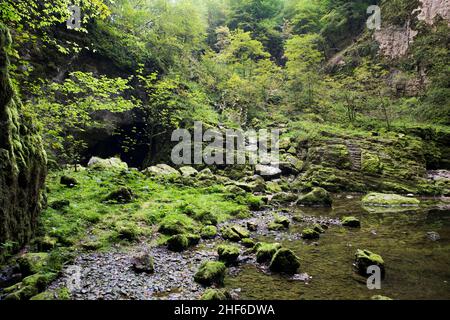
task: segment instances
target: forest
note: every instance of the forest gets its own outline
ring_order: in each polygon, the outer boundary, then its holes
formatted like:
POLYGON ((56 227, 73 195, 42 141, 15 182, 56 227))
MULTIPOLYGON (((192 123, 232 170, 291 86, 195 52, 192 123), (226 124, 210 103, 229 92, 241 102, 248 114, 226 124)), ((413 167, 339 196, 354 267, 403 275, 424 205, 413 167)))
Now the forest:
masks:
POLYGON ((443 300, 450 299, 450 2, 446 0, 0 0, 0 300, 443 300))

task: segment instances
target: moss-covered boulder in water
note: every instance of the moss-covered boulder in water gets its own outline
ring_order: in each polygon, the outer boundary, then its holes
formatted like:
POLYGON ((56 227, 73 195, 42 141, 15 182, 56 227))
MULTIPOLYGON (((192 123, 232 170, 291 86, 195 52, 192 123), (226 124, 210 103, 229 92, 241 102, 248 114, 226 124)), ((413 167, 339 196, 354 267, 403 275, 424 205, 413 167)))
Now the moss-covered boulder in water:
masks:
POLYGON ((292 274, 296 273, 300 266, 300 262, 298 257, 294 253, 291 249, 281 248, 273 256, 269 267, 271 271, 292 274))
POLYGON ((421 203, 418 199, 411 197, 405 197, 400 195, 394 194, 374 193, 370 193, 365 196, 361 200, 364 206, 378 206, 387 207, 410 206, 417 206, 421 203))
POLYGON ((170 237, 167 241, 168 249, 175 252, 180 252, 186 250, 189 246, 189 240, 187 236, 183 234, 177 234, 179 235, 174 235, 170 237))
POLYGON ((312 206, 331 207, 332 203, 332 199, 330 195, 325 189, 317 187, 318 188, 313 188, 312 191, 306 194, 299 197, 297 203, 297 204, 305 206, 312 206))
POLYGON ((202 264, 197 272, 194 277, 194 280, 200 284, 208 286, 213 284, 222 285, 225 276, 226 268, 225 264, 223 262, 213 261, 207 261, 202 263, 202 264))
POLYGON ((341 221, 342 225, 345 226, 349 227, 358 228, 361 226, 359 219, 353 216, 346 216, 348 217, 343 217, 341 221))
POLYGON ((259 242, 261 243, 257 243, 253 249, 256 253, 256 256, 257 262, 261 263, 266 262, 271 260, 273 256, 276 252, 278 250, 282 247, 280 243, 265 243, 259 242))
MULTIPOLYGON (((10 35, 6 27, 0 22, 0 243, 15 243, 14 250, 16 250, 25 244, 32 238, 37 227, 38 216, 43 205, 42 191, 45 182, 47 161, 46 156, 38 129, 29 113, 25 112, 19 98, 13 88, 8 74, 9 62, 7 54, 12 42, 10 35)), ((1 246, 0 251, 0 263, 6 256, 5 247, 1 246)))
POLYGON ((305 228, 307 229, 303 229, 301 236, 304 239, 319 239, 320 235, 321 234, 317 231, 311 228, 305 228))
POLYGON ((219 256, 219 260, 224 262, 228 265, 232 265, 232 264, 236 263, 238 257, 240 252, 238 247, 231 245, 230 245, 223 244, 218 246, 217 251, 219 256))
POLYGON ((383 277, 384 277, 385 269, 384 261, 381 256, 368 250, 364 250, 358 249, 355 254, 355 263, 354 263, 356 270, 360 275, 367 276, 367 270, 369 266, 375 265, 379 267, 380 267, 381 272, 383 277))

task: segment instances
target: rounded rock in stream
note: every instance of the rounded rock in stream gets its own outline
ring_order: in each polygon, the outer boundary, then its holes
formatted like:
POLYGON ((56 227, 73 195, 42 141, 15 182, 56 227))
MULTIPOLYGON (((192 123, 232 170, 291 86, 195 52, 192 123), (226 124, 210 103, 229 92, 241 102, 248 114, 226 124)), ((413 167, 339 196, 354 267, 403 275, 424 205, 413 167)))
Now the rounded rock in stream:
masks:
POLYGON ((280 248, 274 255, 272 259, 269 267, 271 271, 276 272, 280 272, 290 274, 295 274, 300 266, 300 262, 298 257, 294 253, 292 250, 284 248, 280 248))
POLYGON ((223 262, 213 261, 207 261, 203 262, 196 274, 195 273, 194 280, 198 283, 207 286, 214 284, 222 285, 225 276, 226 268, 225 264, 223 262))

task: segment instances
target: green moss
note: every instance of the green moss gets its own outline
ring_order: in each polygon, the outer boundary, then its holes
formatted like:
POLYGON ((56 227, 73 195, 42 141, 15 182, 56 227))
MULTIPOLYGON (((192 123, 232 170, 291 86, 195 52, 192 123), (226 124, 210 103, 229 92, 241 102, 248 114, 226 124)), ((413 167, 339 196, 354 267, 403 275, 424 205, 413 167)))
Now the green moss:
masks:
POLYGON ((228 291, 219 289, 214 289, 208 288, 210 289, 205 290, 200 299, 201 300, 217 301, 226 300, 230 300, 231 298, 230 293, 229 295, 228 291))
POLYGON ((182 234, 178 234, 170 237, 167 241, 168 249, 175 252, 180 252, 186 250, 189 246, 189 240, 187 236, 182 234))
POLYGON ((353 216, 347 216, 342 218, 341 222, 343 226, 352 227, 360 227, 361 223, 360 223, 359 219, 353 216))
POLYGON ((268 230, 273 231, 279 231, 284 230, 287 228, 282 224, 277 223, 273 222, 270 222, 268 225, 268 230))
POLYGON ((236 263, 237 259, 239 256, 240 252, 238 247, 231 245, 223 244, 218 246, 217 251, 219 256, 219 260, 220 260, 226 263, 224 264, 230 265, 236 263))
POLYGON ((217 234, 217 228, 214 226, 206 226, 202 228, 200 233, 202 238, 206 239, 210 239, 214 238, 217 234))
POLYGON ((28 275, 37 273, 41 271, 46 267, 48 263, 49 255, 50 254, 42 252, 40 253, 27 253, 18 258, 17 262, 18 262, 21 271, 24 275, 28 275))
POLYGON ((395 194, 370 193, 369 193, 361 199, 363 205, 368 206, 385 206, 389 207, 394 206, 416 206, 420 204, 420 202, 418 199, 410 197, 406 197, 395 194))
POLYGON ((276 216, 274 220, 274 223, 283 225, 286 228, 288 228, 290 224, 290 220, 286 217, 282 216, 276 216))
POLYGON ((311 228, 306 228, 305 230, 304 228, 301 235, 303 239, 319 239, 320 237, 320 233, 315 230, 311 228))
POLYGON ((300 196, 297 202, 298 204, 306 206, 319 206, 330 207, 332 204, 332 200, 330 195, 325 189, 321 188, 312 188, 314 189, 310 192, 304 195, 300 196))
POLYGON ((245 247, 248 248, 253 248, 255 244, 255 241, 253 239, 249 238, 245 238, 241 240, 241 244, 245 247))
POLYGON ((266 243, 258 242, 253 249, 256 253, 257 262, 261 263, 265 262, 270 261, 277 250, 281 248, 281 244, 279 243, 266 243))
POLYGON ((367 276, 367 268, 370 266, 375 265, 380 267, 382 274, 383 277, 384 275, 384 261, 381 256, 368 250, 364 250, 358 249, 355 254, 355 266, 358 273, 364 276, 367 276))
POLYGON ((375 154, 364 150, 362 153, 361 166, 361 170, 366 173, 369 174, 374 175, 383 173, 382 172, 383 166, 381 162, 379 157, 375 154))
POLYGON ((200 284, 208 286, 213 284, 222 285, 225 276, 226 268, 225 264, 222 262, 211 261, 207 261, 202 263, 199 269, 195 275, 194 280, 200 284))
POLYGON ((269 267, 271 271, 292 274, 296 273, 300 266, 300 262, 298 257, 294 253, 291 249, 281 248, 275 253, 271 260, 269 267))

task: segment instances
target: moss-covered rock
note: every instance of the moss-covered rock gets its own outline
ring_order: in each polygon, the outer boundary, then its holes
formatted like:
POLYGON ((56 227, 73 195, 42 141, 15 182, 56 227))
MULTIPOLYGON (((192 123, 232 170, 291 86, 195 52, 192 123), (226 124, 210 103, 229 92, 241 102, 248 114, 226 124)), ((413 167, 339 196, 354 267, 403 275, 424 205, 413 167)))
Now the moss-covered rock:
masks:
POLYGON ((382 172, 383 166, 378 155, 375 154, 364 150, 362 153, 361 164, 361 170, 366 173, 371 175, 375 175, 383 173, 382 172))
POLYGON ((189 227, 182 221, 175 219, 163 219, 163 220, 160 224, 158 231, 166 235, 173 235, 186 233, 189 229, 189 227))
POLYGON ((345 226, 350 227, 357 228, 361 226, 360 220, 357 218, 353 216, 345 216, 347 217, 343 217, 341 221, 342 225, 345 226))
POLYGON ((223 262, 213 261, 207 261, 202 263, 199 269, 195 275, 194 278, 195 281, 203 285, 208 286, 213 284, 222 285, 225 275, 226 271, 226 267, 223 262))
POLYGON ((139 227, 134 223, 130 221, 121 221, 116 224, 115 228, 119 239, 124 240, 130 241, 134 241, 137 240, 141 232, 140 231, 139 227))
POLYGON ((241 226, 237 225, 234 225, 230 228, 237 234, 238 234, 241 239, 246 238, 248 238, 250 236, 250 232, 245 228, 241 226))
POLYGON ((288 228, 290 224, 290 220, 287 217, 283 216, 276 216, 274 220, 274 223, 280 224, 284 226, 286 228, 288 228))
POLYGON ((332 199, 330 195, 325 189, 318 187, 317 188, 313 188, 313 190, 307 194, 303 195, 298 198, 297 204, 305 206, 314 206, 331 207, 332 203, 332 199))
POLYGON ((405 197, 400 195, 394 194, 370 193, 365 196, 361 200, 364 206, 382 206, 386 207, 407 206, 417 206, 421 203, 418 199, 411 197, 405 197))
POLYGON ((200 298, 200 300, 218 301, 227 300, 231 300, 231 296, 229 292, 225 290, 221 289, 214 289, 210 288, 206 290, 205 291, 200 298))
POLYGON ((29 299, 31 300, 70 300, 71 296, 69 289, 64 287, 59 289, 55 291, 45 291, 34 296, 29 299))
POLYGON ((210 225, 209 225, 202 228, 200 233, 202 238, 205 239, 211 239, 217 236, 217 227, 210 225))
POLYGON ((274 203, 286 203, 295 202, 298 198, 296 194, 295 193, 287 192, 280 192, 273 195, 270 201, 274 203))
POLYGON ((22 104, 11 83, 9 75, 9 62, 8 55, 12 41, 7 27, 0 21, 0 157, 0 243, 14 243, 14 247, 6 249, 2 246, 0 250, 0 263, 9 254, 17 250, 29 241, 34 235, 38 222, 38 218, 44 203, 44 199, 42 194, 47 170, 47 160, 39 131, 32 116, 23 108, 22 104))
POLYGON ((134 256, 132 260, 132 266, 135 271, 141 273, 141 272, 148 273, 153 273, 154 271, 154 260, 152 256, 148 253, 144 252, 145 253, 140 253, 134 256))
POLYGON ((167 241, 167 245, 169 250, 176 252, 180 252, 186 250, 189 246, 189 240, 187 236, 183 234, 178 234, 170 237, 167 241))
POLYGON ((128 169, 128 165, 117 157, 113 157, 108 159, 104 159, 97 157, 93 157, 89 160, 88 165, 89 169, 100 170, 109 170, 107 171, 115 170, 119 171, 128 169))
POLYGON ((279 243, 268 243, 258 242, 253 249, 256 253, 256 256, 257 262, 261 263, 270 261, 277 250, 281 249, 281 244, 279 243))
POLYGON ((224 262, 227 265, 231 265, 235 263, 236 263, 237 259, 239 256, 240 252, 238 247, 231 245, 223 244, 218 246, 217 251, 219 256, 219 260, 224 262))
POLYGON ((368 250, 364 250, 358 249, 355 254, 355 263, 354 263, 356 270, 360 275, 367 276, 367 268, 370 266, 375 265, 379 267, 380 267, 381 272, 383 277, 384 277, 385 271, 385 266, 384 261, 381 256, 368 250))
POLYGON ((29 275, 33 274, 38 273, 44 269, 48 264, 49 258, 49 254, 44 252, 38 253, 27 253, 19 257, 17 261, 21 271, 22 275, 29 275))
POLYGON ((198 171, 194 168, 190 166, 182 166, 184 167, 180 167, 179 170, 184 177, 192 177, 197 175, 198 173, 198 171))
POLYGON ((273 256, 269 267, 271 271, 292 274, 296 273, 300 266, 300 262, 298 257, 294 253, 291 249, 281 248, 273 256))
POLYGON ((78 185, 78 182, 75 178, 64 175, 60 177, 60 184, 61 184, 67 187, 72 188, 78 185))
POLYGON ((173 177, 177 177, 181 176, 180 172, 174 168, 166 164, 157 164, 159 165, 149 167, 142 171, 144 174, 150 177, 164 177, 168 178, 173 177))
POLYGON ((253 239, 249 238, 245 238, 241 240, 241 244, 245 247, 248 248, 253 248, 255 244, 255 241, 253 239))
POLYGON ((268 230, 273 231, 279 231, 287 229, 284 225, 278 223, 272 222, 271 221, 268 225, 268 230))
POLYGON ((266 188, 267 192, 272 193, 278 193, 282 192, 281 186, 275 181, 268 181, 266 185, 266 188))
POLYGON ((232 228, 228 226, 221 228, 221 234, 223 238, 223 239, 231 241, 237 242, 241 240, 241 236, 232 229, 232 228))
POLYGON ((69 206, 70 205, 70 201, 68 200, 56 200, 49 204, 49 207, 55 210, 62 210, 69 206))
POLYGON ((319 223, 315 223, 314 225, 313 223, 312 229, 317 232, 320 233, 324 233, 325 231, 324 227, 320 224, 319 223))
POLYGON ((320 233, 317 231, 311 228, 304 228, 301 235, 303 239, 319 239, 320 237, 320 233))
POLYGON ((115 190, 110 193, 105 197, 104 201, 108 202, 123 203, 129 203, 133 201, 134 197, 134 195, 131 189, 127 187, 122 187, 116 190, 115 190))
POLYGON ((189 246, 194 246, 198 244, 199 244, 201 238, 200 235, 192 233, 189 233, 185 235, 188 239, 189 246))

